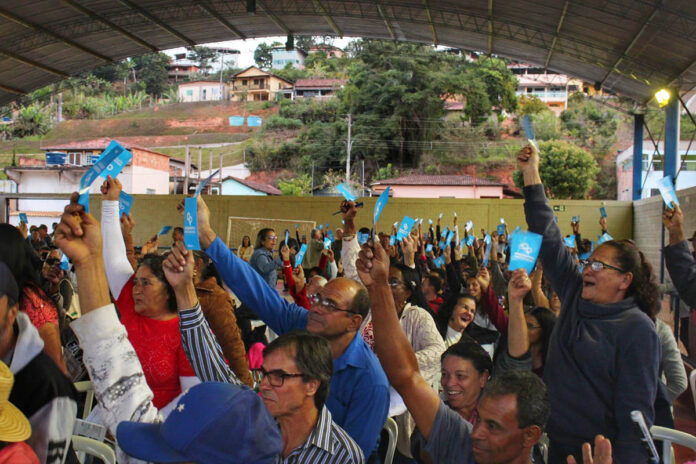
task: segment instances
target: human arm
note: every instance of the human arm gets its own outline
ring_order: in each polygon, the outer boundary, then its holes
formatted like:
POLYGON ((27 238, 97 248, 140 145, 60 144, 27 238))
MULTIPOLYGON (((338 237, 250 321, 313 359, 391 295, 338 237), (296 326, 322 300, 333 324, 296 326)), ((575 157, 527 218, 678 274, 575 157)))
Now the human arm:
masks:
POLYGON ((327 280, 331 280, 335 278, 338 274, 338 267, 336 262, 334 253, 333 249, 329 248, 327 254, 328 258, 327 275, 327 280))
MULTIPOLYGON (((612 453, 612 448, 611 441, 600 435, 595 436, 594 451, 589 443, 584 443, 582 446, 582 451, 583 459, 582 464, 613 464, 612 453)), ((577 464, 577 462, 573 456, 567 456, 567 464, 577 464)))
POLYGON ((437 394, 420 374, 416 357, 405 334, 401 329, 391 291, 388 284, 389 266, 389 258, 377 240, 371 248, 364 245, 356 265, 360 278, 368 290, 375 338, 375 350, 391 385, 399 392, 424 437, 428 440, 441 401, 437 394))
POLYGON ((409 234, 401 241, 403 254, 404 258, 404 265, 409 266, 407 267, 415 268, 415 258, 417 239, 409 234))
POLYGON ((496 328, 504 337, 508 337, 508 316, 500 305, 497 297, 490 283, 490 275, 486 268, 480 268, 477 278, 481 287, 481 306, 488 315, 489 318, 496 328))
POLYGON ((360 246, 357 240, 354 220, 357 213, 357 209, 354 202, 348 201, 342 201, 340 208, 342 213, 344 229, 341 257, 344 270, 345 277, 360 281, 355 267, 355 262, 358 257, 360 246))
POLYGON ((120 223, 128 260, 134 272, 137 268, 137 261, 135 257, 134 246, 134 242, 132 234, 132 230, 135 226, 135 222, 132 218, 130 214, 123 213, 120 218, 120 223))
POLYGON ((516 269, 512 274, 508 287, 509 309, 508 338, 508 353, 515 358, 519 358, 529 351, 530 346, 526 322, 524 314, 523 302, 525 295, 531 290, 531 282, 524 269, 516 269))
POLYGON ((663 214, 663 221, 669 233, 669 245, 664 248, 665 261, 669 274, 680 297, 688 305, 692 307, 696 307, 696 261, 693 256, 689 251, 688 244, 684 238, 683 221, 683 213, 678 205, 673 204, 673 208, 666 208, 663 214))
POLYGON ((302 267, 299 266, 292 271, 291 276, 294 290, 291 291, 291 295, 296 304, 301 307, 306 309, 310 309, 310 301, 308 300, 306 282, 304 271, 302 267))
POLYGON ((534 305, 540 307, 550 309, 550 304, 548 299, 544 293, 542 288, 543 276, 543 268, 541 263, 537 263, 536 268, 532 272, 531 276, 532 284, 532 289, 531 289, 534 305))
POLYGON ((101 229, 103 240, 103 259, 106 271, 107 280, 113 297, 118 298, 124 286, 132 276, 134 272, 128 258, 120 226, 118 198, 121 191, 121 185, 119 179, 112 179, 110 175, 102 186, 102 206, 101 229))
POLYGON ((680 352, 674 336, 668 325, 658 318, 656 321, 656 330, 660 340, 661 348, 660 371, 664 374, 666 381, 667 401, 671 404, 687 389, 688 385, 686 373, 680 352))

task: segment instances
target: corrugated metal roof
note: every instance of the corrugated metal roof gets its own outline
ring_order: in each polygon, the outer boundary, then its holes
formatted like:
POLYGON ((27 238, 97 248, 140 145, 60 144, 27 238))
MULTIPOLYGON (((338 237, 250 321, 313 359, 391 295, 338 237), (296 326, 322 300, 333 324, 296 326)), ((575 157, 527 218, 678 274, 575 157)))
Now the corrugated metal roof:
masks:
POLYGON ((243 179, 232 176, 228 176, 223 179, 223 183, 226 180, 233 180, 254 190, 259 191, 266 193, 270 195, 282 195, 281 191, 271 185, 267 184, 246 179, 243 179))
POLYGON ((378 2, 367 0, 268 0, 257 2, 255 15, 246 12, 246 1, 230 2, 226 0, 140 0, 136 1, 91 0, 6 0, 0 7, 0 104, 7 104, 17 96, 110 61, 170 48, 242 38, 265 37, 289 33, 390 39, 438 44, 470 50, 478 50, 543 66, 551 70, 577 77, 644 102, 661 86, 672 84, 686 91, 694 87, 696 80, 696 3, 692 0, 587 0, 579 1, 543 0, 492 0, 490 13, 488 1, 466 2, 451 0, 382 0, 378 2))
POLYGON ((374 182, 370 185, 418 185, 431 186, 443 185, 456 186, 471 186, 475 185, 484 186, 501 186, 506 185, 501 183, 480 178, 475 178, 469 175, 410 175, 397 178, 385 179, 374 182))

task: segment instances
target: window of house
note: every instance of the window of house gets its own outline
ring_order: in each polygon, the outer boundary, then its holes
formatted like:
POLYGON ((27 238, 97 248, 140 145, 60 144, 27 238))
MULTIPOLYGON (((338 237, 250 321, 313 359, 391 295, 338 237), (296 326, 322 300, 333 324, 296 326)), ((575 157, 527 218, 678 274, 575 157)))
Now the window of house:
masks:
POLYGON ((82 163, 82 154, 78 152, 69 152, 68 155, 68 164, 75 165, 81 165, 82 163))
POLYGON ((206 100, 206 91, 207 93, 206 89, 203 89, 202 92, 202 98, 200 99, 205 100, 206 100))
POLYGON ((245 79, 242 80, 242 85, 245 86, 247 85, 247 80, 245 79))
POLYGON ((193 96, 193 91, 192 89, 188 89, 187 91, 186 89, 186 96, 191 97, 193 96))

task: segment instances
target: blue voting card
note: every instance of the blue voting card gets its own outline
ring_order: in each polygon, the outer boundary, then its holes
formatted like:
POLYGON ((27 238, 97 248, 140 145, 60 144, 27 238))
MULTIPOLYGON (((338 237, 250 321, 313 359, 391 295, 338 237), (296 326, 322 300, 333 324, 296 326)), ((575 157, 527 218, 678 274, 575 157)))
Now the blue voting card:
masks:
POLYGON ((118 154, 113 160, 99 175, 105 180, 109 175, 113 178, 116 178, 132 158, 133 157, 132 153, 124 149, 118 153, 118 154))
POLYGON ((391 235, 390 237, 389 244, 390 246, 394 246, 396 242, 396 237, 395 235, 391 235))
POLYGON ((356 201, 356 198, 354 194, 349 190, 347 186, 342 183, 336 186, 336 188, 343 196, 347 201, 356 201))
POLYGON ((438 246, 441 250, 443 250, 445 249, 447 245, 445 241, 444 240, 440 240, 442 241, 439 241, 438 246))
POLYGON ((472 221, 470 220, 468 220, 465 225, 465 230, 468 232, 472 230, 474 225, 472 221))
POLYGON ((466 238, 462 238, 460 241, 459 245, 462 250, 466 244, 466 238))
POLYGON ((426 247, 426 253, 428 253, 432 252, 433 246, 432 244, 427 244, 426 247))
POLYGON ((663 199, 667 207, 672 208, 672 203, 677 204, 675 205, 680 206, 671 176, 665 176, 658 181, 658 188, 663 199))
POLYGON ((194 250, 200 250, 200 246, 197 227, 197 197, 195 196, 185 199, 184 222, 184 243, 187 249, 194 250))
POLYGON ((600 216, 605 218, 607 217, 607 213, 605 207, 603 206, 599 208, 600 212, 600 216))
POLYGON ((63 252, 62 254, 60 264, 60 268, 65 271, 68 271, 70 268, 70 264, 67 255, 66 256, 63 252))
POLYGON ((473 246, 475 241, 475 236, 473 235, 468 235, 466 238, 466 242, 467 246, 473 246))
POLYGON ((328 238, 325 238, 323 243, 324 245, 324 249, 329 249, 331 247, 332 241, 332 240, 327 237, 328 238))
POLYGON ((450 228, 446 227, 442 230, 441 235, 442 238, 447 237, 448 231, 449 233, 449 229, 450 228))
POLYGON ((405 215, 402 221, 397 232, 397 240, 401 241, 408 236, 413 226, 415 221, 411 218, 405 215))
POLYGON ((428 219, 428 224, 431 225, 432 225, 433 222, 432 219, 428 219))
POLYGON ((331 230, 327 228, 327 236, 332 242, 335 241, 335 237, 332 231, 333 230, 331 230))
POLYGON ((370 237, 368 233, 364 233, 358 232, 357 236, 358 242, 361 245, 365 244, 369 239, 369 237, 370 237))
POLYGON ((575 248, 576 244, 576 239, 575 235, 571 235, 567 237, 564 237, 565 246, 571 248, 575 248))
POLYGON ((453 240, 455 236, 455 235, 454 231, 448 231, 450 232, 447 235, 446 242, 449 246, 453 240))
POLYGON ((580 216, 579 215, 577 216, 573 216, 572 219, 572 223, 579 224, 580 220, 580 216))
POLYGON ((379 196, 374 208, 373 219, 373 230, 376 230, 376 225, 381 214, 389 199, 390 186, 388 186, 383 193, 379 196))
MULTIPOLYGON (((117 158, 122 155, 124 151, 128 151, 117 142, 113 140, 102 153, 98 159, 82 177, 80 181, 80 188, 79 193, 80 195, 79 202, 84 208, 86 212, 89 212, 89 197, 88 192, 91 185, 97 177, 103 176, 101 175, 111 164, 117 158)), ((128 153, 132 159, 132 154, 128 153)), ((102 177, 106 178, 106 175, 102 177)))
POLYGON ((486 234, 484 238, 484 242, 486 246, 484 254, 483 263, 482 262, 483 267, 487 267, 490 255, 491 245, 491 239, 490 235, 486 234))
POLYGON ((499 224, 497 227, 497 234, 500 235, 505 235, 505 224, 499 224))
POLYGON ((441 255, 433 260, 433 263, 437 266, 435 267, 440 268, 445 264, 445 260, 443 256, 441 255))
POLYGON ((600 245, 607 241, 609 241, 613 240, 613 238, 610 234, 606 233, 605 233, 600 236, 598 236, 598 239, 597 244, 600 245))
POLYGON ((28 224, 28 219, 26 213, 19 213, 19 217, 20 221, 24 223, 24 224, 28 224))
POLYGON ((173 227, 174 226, 168 225, 166 225, 161 228, 157 235, 160 236, 165 235, 171 231, 173 227))
POLYGON ((285 232, 284 242, 287 246, 289 239, 289 232, 287 229, 285 232))
POLYGON ((122 190, 119 195, 119 216, 124 214, 128 215, 131 210, 133 202, 133 197, 127 193, 122 190))
POLYGON ((198 185, 195 191, 194 196, 195 197, 197 197, 214 176, 216 176, 220 171, 220 169, 218 169, 209 176, 198 185))
POLYGON ((323 230, 323 224, 319 224, 318 227, 319 230, 323 230))
POLYGON ((302 244, 300 249, 297 254, 295 258, 295 266, 296 268, 301 266, 303 260, 307 250, 307 244, 302 244))
POLYGON ((247 119, 247 126, 250 127, 260 127, 262 124, 262 118, 258 116, 248 116, 247 119))
POLYGON ((529 143, 533 145, 538 151, 538 145, 537 145, 531 121, 529 115, 525 115, 522 120, 522 127, 526 137, 528 139, 529 143))
POLYGON ((534 267, 541 247, 543 236, 532 232, 520 230, 513 235, 510 245, 510 262, 508 267, 511 272, 517 269, 524 268, 529 275, 534 267))

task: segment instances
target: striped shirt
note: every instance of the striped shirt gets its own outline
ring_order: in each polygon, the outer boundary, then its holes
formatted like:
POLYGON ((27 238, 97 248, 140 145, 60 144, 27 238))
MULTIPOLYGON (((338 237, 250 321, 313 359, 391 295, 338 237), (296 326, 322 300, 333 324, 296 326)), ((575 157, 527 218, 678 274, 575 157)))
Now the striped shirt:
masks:
MULTIPOLYGON (((354 440, 339 426, 333 422, 331 414, 325 405, 323 406, 316 425, 302 446, 295 449, 285 458, 278 456, 274 462, 278 464, 364 464, 363 453, 354 440)), ((197 376, 203 381, 215 381, 242 384, 225 362, 220 346, 212 333, 199 305, 191 309, 179 311, 180 328, 184 350, 197 376)))

